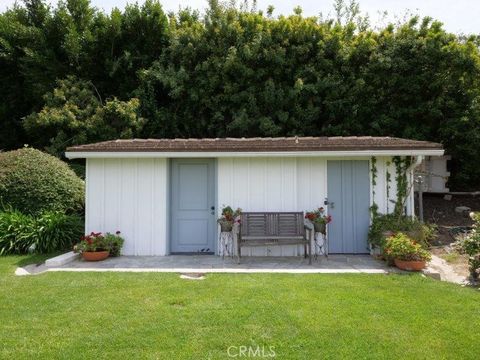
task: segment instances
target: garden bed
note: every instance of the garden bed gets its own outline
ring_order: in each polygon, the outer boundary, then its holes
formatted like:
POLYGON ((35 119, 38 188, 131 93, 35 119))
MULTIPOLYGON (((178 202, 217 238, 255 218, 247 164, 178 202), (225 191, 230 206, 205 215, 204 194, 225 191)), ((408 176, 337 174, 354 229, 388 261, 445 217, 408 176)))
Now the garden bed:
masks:
POLYGON ((431 252, 447 261, 453 268, 456 273, 466 277, 469 275, 468 266, 468 256, 457 252, 451 245, 461 237, 467 229, 473 225, 473 220, 465 214, 456 212, 455 208, 459 206, 467 206, 473 211, 480 211, 480 197, 460 195, 454 195, 451 200, 445 200, 444 195, 436 194, 424 194, 424 218, 426 222, 436 224, 438 228, 438 234, 436 238, 432 243, 431 252))

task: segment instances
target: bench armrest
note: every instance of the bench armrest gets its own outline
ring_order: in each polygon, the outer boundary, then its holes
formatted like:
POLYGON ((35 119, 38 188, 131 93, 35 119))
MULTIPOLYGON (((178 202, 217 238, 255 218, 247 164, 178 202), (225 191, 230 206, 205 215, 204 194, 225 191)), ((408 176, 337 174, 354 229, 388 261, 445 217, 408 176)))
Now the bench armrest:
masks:
POLYGON ((307 230, 313 230, 314 228, 314 227, 310 220, 306 219, 304 221, 304 228, 307 230))

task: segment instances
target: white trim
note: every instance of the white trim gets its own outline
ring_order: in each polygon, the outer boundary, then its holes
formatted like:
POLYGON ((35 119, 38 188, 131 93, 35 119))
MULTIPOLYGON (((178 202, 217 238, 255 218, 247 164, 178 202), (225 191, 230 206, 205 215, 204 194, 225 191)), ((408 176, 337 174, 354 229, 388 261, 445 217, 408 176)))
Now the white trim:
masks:
POLYGON ((320 156, 325 157, 341 157, 348 156, 352 157, 367 156, 442 156, 445 150, 435 149, 411 149, 409 150, 378 150, 336 151, 296 151, 262 152, 153 152, 149 151, 125 152, 66 152, 65 156, 70 159, 81 158, 207 158, 211 157, 215 158, 230 157, 316 157, 320 156))

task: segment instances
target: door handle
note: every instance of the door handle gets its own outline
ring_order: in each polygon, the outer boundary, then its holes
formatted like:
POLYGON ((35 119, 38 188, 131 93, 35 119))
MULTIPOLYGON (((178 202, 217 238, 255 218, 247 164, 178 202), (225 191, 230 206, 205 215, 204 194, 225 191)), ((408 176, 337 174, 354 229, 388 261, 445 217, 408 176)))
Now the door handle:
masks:
POLYGON ((215 206, 211 206, 211 210, 215 210, 215 206))
POLYGON ((329 203, 328 198, 325 198, 324 205, 329 206, 333 209, 334 207, 335 202, 334 204, 334 202, 330 202, 329 203))

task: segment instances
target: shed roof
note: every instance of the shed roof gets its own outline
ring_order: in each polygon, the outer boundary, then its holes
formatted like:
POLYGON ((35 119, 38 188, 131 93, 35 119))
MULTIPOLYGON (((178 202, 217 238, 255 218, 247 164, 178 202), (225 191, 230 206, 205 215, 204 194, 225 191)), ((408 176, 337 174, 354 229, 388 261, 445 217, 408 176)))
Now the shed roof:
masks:
POLYGON ((265 138, 214 138, 192 139, 142 139, 114 140, 75 146, 67 148, 67 153, 112 152, 128 153, 133 152, 159 152, 163 153, 184 152, 262 152, 313 152, 317 151, 326 152, 333 151, 404 150, 443 150, 442 145, 438 143, 390 137, 354 136, 350 137, 287 137, 265 138))

